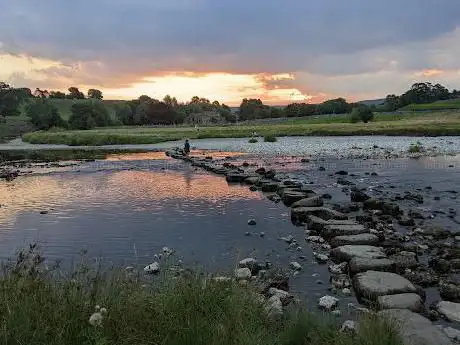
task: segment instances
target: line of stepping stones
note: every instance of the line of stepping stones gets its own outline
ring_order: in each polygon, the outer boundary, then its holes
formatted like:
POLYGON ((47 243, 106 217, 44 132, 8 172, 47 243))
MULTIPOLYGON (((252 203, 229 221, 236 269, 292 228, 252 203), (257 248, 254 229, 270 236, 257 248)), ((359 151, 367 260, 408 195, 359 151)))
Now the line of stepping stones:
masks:
MULTIPOLYGON (((282 201, 291 208, 291 218, 294 224, 306 226, 306 241, 323 244, 321 248, 332 249, 329 254, 313 253, 319 263, 333 262, 329 267, 332 282, 336 287, 347 288, 352 286, 360 303, 364 305, 382 310, 382 314, 393 318, 405 325, 403 335, 408 344, 414 341, 418 344, 452 344, 452 340, 429 320, 418 314, 424 311, 425 292, 413 284, 407 279, 397 274, 398 261, 388 257, 381 247, 377 247, 380 241, 379 237, 366 227, 342 213, 324 206, 324 198, 297 181, 277 179, 275 172, 259 168, 254 173, 250 173, 228 162, 217 164, 210 157, 199 159, 182 155, 180 151, 168 151, 166 155, 189 162, 193 165, 224 176, 229 183, 242 183, 253 186, 253 190, 275 193, 268 197, 275 202, 282 201)), ((460 304, 449 302, 441 302, 437 309, 450 320, 460 322, 460 304)), ((338 299, 332 296, 323 296, 318 303, 323 310, 333 311, 338 306, 338 299)), ((287 298, 281 290, 273 290, 271 294, 277 300, 270 305, 278 310, 287 298)), ((251 278, 251 270, 239 264, 248 271, 238 273, 247 278, 251 278)), ((401 260, 410 260, 413 253, 403 252, 401 260)), ((460 339, 460 332, 452 329, 455 336, 460 339)), ((394 205, 383 205, 383 207, 394 207, 394 205)))

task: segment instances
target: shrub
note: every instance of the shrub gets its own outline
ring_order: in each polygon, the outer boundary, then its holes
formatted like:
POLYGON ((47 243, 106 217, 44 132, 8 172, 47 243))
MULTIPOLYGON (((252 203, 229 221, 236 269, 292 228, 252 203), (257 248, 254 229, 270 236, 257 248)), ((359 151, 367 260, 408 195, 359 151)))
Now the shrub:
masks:
POLYGON ((276 142, 277 140, 277 138, 275 136, 267 135, 265 136, 264 137, 264 142, 276 142))
POLYGON ((373 120, 374 115, 371 108, 365 105, 361 105, 353 109, 351 116, 351 121, 352 123, 356 123, 360 121, 364 121, 362 122, 367 123, 373 120))
POLYGON ((425 148, 424 148, 422 143, 420 142, 416 142, 418 143, 412 144, 410 146, 408 152, 411 153, 420 153, 425 151, 425 148))
POLYGON ((45 99, 38 99, 34 101, 29 103, 28 103, 25 109, 27 115, 30 119, 31 123, 36 127, 41 130, 47 130, 54 127, 66 127, 66 123, 61 117, 56 107, 47 100, 45 99))
POLYGON ((248 142, 251 143, 256 143, 259 141, 255 138, 250 138, 248 142))

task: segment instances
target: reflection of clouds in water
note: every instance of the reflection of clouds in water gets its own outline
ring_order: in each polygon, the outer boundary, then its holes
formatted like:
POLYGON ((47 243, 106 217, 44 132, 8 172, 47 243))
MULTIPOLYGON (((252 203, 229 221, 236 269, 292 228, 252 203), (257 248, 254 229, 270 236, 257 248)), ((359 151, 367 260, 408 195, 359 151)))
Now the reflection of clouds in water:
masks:
POLYGON ((191 169, 183 173, 170 171, 166 172, 159 172, 137 171, 104 172, 85 174, 66 173, 57 175, 48 175, 21 177, 9 183, 0 181, 0 203, 5 206, 0 207, 0 224, 6 224, 14 222, 19 213, 26 211, 37 212, 42 210, 55 209, 51 212, 63 217, 75 211, 101 207, 111 203, 127 203, 132 210, 160 210, 163 205, 155 201, 174 199, 185 202, 201 199, 206 203, 239 199, 262 198, 260 194, 251 192, 246 187, 240 186, 229 187, 223 177, 207 174, 196 174, 191 169))

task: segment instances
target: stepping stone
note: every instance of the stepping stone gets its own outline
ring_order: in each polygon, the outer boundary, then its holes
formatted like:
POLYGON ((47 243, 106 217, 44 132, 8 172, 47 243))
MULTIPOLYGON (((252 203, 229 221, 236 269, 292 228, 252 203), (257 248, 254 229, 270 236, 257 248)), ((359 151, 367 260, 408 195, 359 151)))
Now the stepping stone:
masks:
POLYGON ((323 219, 324 220, 329 220, 333 219, 344 220, 349 218, 342 213, 325 207, 299 207, 291 209, 291 219, 298 221, 303 222, 307 221, 307 216, 313 215, 323 219))
POLYGON ((261 184, 262 188, 262 192, 276 192, 278 188, 279 184, 276 182, 270 181, 268 182, 264 182, 261 184))
POLYGON ((445 316, 449 321, 459 322, 460 324, 460 304, 446 301, 442 301, 437 304, 437 308, 438 312, 445 316))
POLYGON ((382 248, 373 246, 363 245, 347 245, 334 248, 331 252, 331 256, 334 261, 340 263, 345 261, 348 262, 354 258, 361 258, 369 260, 374 259, 379 259, 386 258, 386 254, 384 252, 382 248))
POLYGON ((369 271, 355 275, 353 279, 353 286, 358 298, 358 300, 363 299, 374 301, 380 296, 408 293, 416 293, 417 289, 410 281, 403 277, 394 273, 386 272, 369 271))
POLYGON ((309 215, 306 220, 308 229, 310 230, 314 230, 318 231, 322 230, 328 225, 358 225, 357 221, 351 220, 336 220, 332 219, 328 220, 325 220, 314 215, 309 215))
POLYGON ((412 293, 404 293, 406 294, 386 295, 377 297, 377 302, 380 309, 406 309, 410 310, 414 312, 420 312, 423 310, 424 306, 423 302, 421 298, 418 294, 412 293))
POLYGON ((349 263, 349 270, 351 275, 367 271, 377 271, 396 272, 396 267, 395 263, 391 260, 383 258, 384 259, 370 259, 355 257, 349 263))
POLYGON ((338 236, 333 238, 330 242, 331 246, 333 247, 337 247, 347 245, 376 245, 379 243, 379 239, 376 235, 363 233, 363 234, 354 235, 346 236, 338 236))
MULTIPOLYGON (((326 225, 323 230, 322 234, 324 237, 347 236, 355 235, 364 234, 369 232, 369 230, 364 227, 364 226, 360 224, 352 225, 343 225, 333 224, 331 225, 326 225)), ((377 241, 378 243, 378 239, 377 237, 377 241)))
POLYGON ((393 309, 389 310, 385 310, 378 313, 379 316, 385 317, 391 321, 396 322, 399 326, 399 331, 403 341, 404 345, 453 345, 453 343, 443 331, 436 326, 429 320, 418 314, 406 309, 393 309))
POLYGON ((284 191, 281 196, 282 201, 288 206, 289 206, 296 202, 309 197, 309 195, 307 193, 299 191, 284 191))
POLYGON ((315 196, 313 197, 307 198, 297 201, 291 205, 292 208, 301 207, 320 207, 324 205, 324 201, 322 197, 320 196, 315 196))
POLYGON ((402 269, 411 268, 418 266, 417 256, 416 253, 412 252, 404 251, 400 252, 390 256, 390 259, 394 261, 395 262, 398 269, 402 269))
POLYGON ((249 175, 237 172, 228 172, 226 176, 226 181, 232 183, 242 183, 248 176, 249 175))
POLYGON ((257 183, 260 179, 260 177, 258 176, 249 176, 251 177, 247 177, 244 181, 245 184, 252 185, 257 184, 257 183))

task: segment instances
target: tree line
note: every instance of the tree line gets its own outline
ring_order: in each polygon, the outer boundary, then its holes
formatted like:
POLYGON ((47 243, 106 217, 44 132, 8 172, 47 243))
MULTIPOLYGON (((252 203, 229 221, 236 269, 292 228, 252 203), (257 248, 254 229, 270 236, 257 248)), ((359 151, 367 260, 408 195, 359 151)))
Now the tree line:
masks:
POLYGON ((385 99, 384 106, 384 111, 394 111, 411 104, 422 104, 451 99, 460 97, 460 91, 455 89, 451 92, 444 86, 438 83, 433 85, 432 83, 426 82, 413 84, 406 92, 398 96, 394 94, 387 95, 385 99))
MULTIPOLYGON (((265 118, 300 117, 328 114, 343 114, 352 113, 351 122, 363 121, 367 122, 373 119, 373 111, 377 110, 376 105, 369 107, 359 103, 349 103, 343 98, 339 98, 328 100, 319 104, 301 103, 293 103, 284 107, 268 106, 259 99, 243 99, 238 110, 234 111, 226 105, 197 96, 192 97, 190 101, 181 103, 174 97, 167 95, 161 100, 142 95, 137 99, 114 104, 113 116, 109 112, 107 106, 102 102, 103 96, 102 91, 95 89, 89 89, 86 96, 76 87, 69 87, 68 93, 37 89, 33 92, 27 88, 14 88, 0 81, 0 113, 3 117, 21 115, 20 106, 38 129, 48 129, 54 127, 60 127, 74 129, 89 129, 97 127, 124 125, 167 125, 187 123, 192 124, 202 123, 204 119, 209 123, 245 121, 265 118), (62 99, 85 100, 73 103, 71 107, 71 112, 68 122, 64 120, 56 107, 49 99, 62 99)), ((460 91, 455 90, 451 92, 441 84, 417 83, 400 96, 392 95, 387 96, 380 110, 393 111, 412 103, 427 103, 456 97, 460 97, 460 91)))

